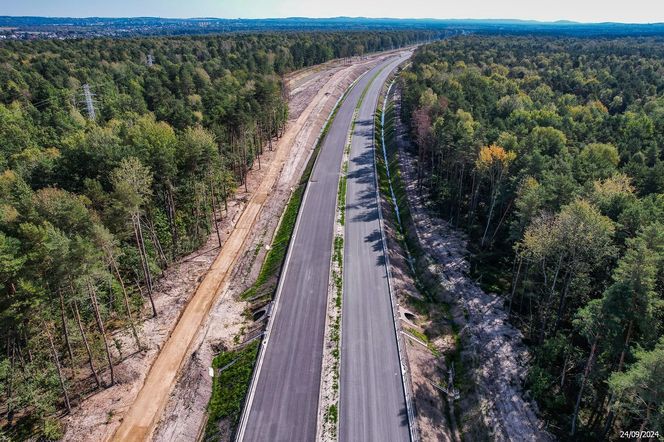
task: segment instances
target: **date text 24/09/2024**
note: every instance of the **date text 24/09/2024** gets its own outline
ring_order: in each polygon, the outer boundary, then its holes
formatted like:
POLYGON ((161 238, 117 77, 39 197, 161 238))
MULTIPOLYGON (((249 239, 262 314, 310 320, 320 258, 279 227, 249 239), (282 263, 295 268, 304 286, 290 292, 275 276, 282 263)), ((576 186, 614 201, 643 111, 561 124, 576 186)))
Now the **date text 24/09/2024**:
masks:
POLYGON ((633 439, 637 439, 659 438, 659 431, 643 430, 629 430, 627 431, 620 431, 620 438, 633 439))

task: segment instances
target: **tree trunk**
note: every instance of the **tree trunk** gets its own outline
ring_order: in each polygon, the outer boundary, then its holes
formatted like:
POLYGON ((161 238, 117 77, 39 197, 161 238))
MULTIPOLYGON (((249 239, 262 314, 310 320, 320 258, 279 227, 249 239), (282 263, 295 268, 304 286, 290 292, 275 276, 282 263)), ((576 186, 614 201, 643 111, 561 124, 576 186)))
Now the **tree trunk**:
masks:
POLYGON ((171 260, 173 261, 177 258, 177 253, 178 237, 175 216, 175 211, 174 202, 172 194, 171 184, 169 182, 165 191, 166 210, 169 226, 171 233, 171 239, 172 243, 171 250, 171 260))
POLYGON ((77 304, 75 300, 73 302, 74 311, 77 322, 88 357, 88 360, 90 368, 98 388, 101 386, 99 378, 93 362, 93 356, 87 340, 81 320, 77 304))
POLYGON ((561 320, 565 305, 565 301, 567 297, 569 291, 569 287, 573 278, 573 273, 570 271, 567 278, 561 297, 557 313, 556 321, 554 325, 553 335, 557 332, 561 320))
POLYGON ((518 260, 518 266, 512 282, 512 288, 510 296, 510 298, 508 306, 508 315, 510 315, 512 307, 512 305, 519 279, 521 269, 523 260, 520 256, 518 259, 516 254, 514 260, 518 260))
POLYGON ((143 251, 142 230, 139 234, 140 223, 140 219, 135 219, 137 218, 136 214, 132 214, 132 226, 134 231, 134 235, 137 248, 139 252, 140 260, 146 286, 147 286, 149 291, 151 291, 151 281, 149 269, 143 251))
POLYGON ((65 382, 61 368, 58 355, 53 342, 52 336, 49 330, 49 326, 45 327, 50 344, 51 349, 58 375, 60 383, 63 393, 63 397, 68 414, 71 413, 71 406, 65 382))
POLYGON ((574 436, 576 429, 576 425, 581 402, 583 393, 588 376, 591 370, 592 365, 598 341, 596 336, 591 347, 591 351, 589 356, 585 367, 581 386, 578 393, 572 420, 572 425, 570 434, 574 436))
POLYGON ((88 287, 89 295, 91 300, 97 323, 100 333, 102 336, 105 348, 108 364, 109 362, 110 380, 110 386, 114 385, 115 381, 114 376, 114 369, 110 352, 110 347, 109 347, 102 319, 100 314, 97 300, 95 290, 92 284, 88 281, 88 287))
POLYGON ((459 186, 457 202, 458 202, 457 211, 457 215, 455 224, 457 228, 458 228, 461 217, 462 204, 463 196, 463 187, 465 175, 465 162, 462 161, 459 182, 459 186))
POLYGON ((566 375, 567 365, 569 360, 569 356, 566 356, 564 360, 561 375, 560 389, 562 390, 563 389, 566 377, 566 375))
POLYGON ((474 170, 472 174, 471 191, 471 196, 470 209, 468 215, 468 224, 470 225, 473 221, 477 204, 477 200, 479 192, 479 184, 476 179, 477 178, 477 174, 474 170))
POLYGON ((127 290, 122 277, 119 271, 116 261, 111 252, 106 252, 109 254, 109 258, 111 262, 111 265, 121 286, 125 306, 132 331, 132 333, 135 339, 138 349, 141 350, 142 348, 134 321, 130 306, 127 290))
POLYGON ((509 202, 506 209, 505 209, 493 234, 491 237, 490 242, 492 243, 494 240, 507 215, 508 214, 514 201, 513 199, 509 201, 509 202))
MULTIPOLYGON (((646 415, 640 427, 639 433, 643 433, 645 431, 648 425, 651 418, 651 408, 652 408, 650 404, 649 403, 646 407, 646 415)), ((640 434, 637 440, 642 440, 642 438, 640 434)))
POLYGON ((604 403, 607 396, 606 387, 604 387, 602 392, 595 402, 591 416, 589 420, 588 428, 592 429, 596 429, 597 425, 599 424, 603 415, 602 411, 604 410, 604 403))
MULTIPOLYGON (((548 285, 548 280, 546 268, 546 260, 542 260, 542 272, 544 279, 544 285, 548 290, 548 294, 545 305, 541 310, 542 320, 539 342, 541 344, 544 340, 546 336, 546 331, 549 320, 550 312, 550 305, 555 293, 555 288, 557 284, 559 274, 562 267, 562 263, 564 255, 561 253, 557 262, 552 282, 550 288, 548 285)), ((565 274, 564 281, 567 278, 570 272, 568 270, 565 274)))
POLYGON ((229 184, 224 181, 223 191, 223 195, 224 209, 226 213, 227 217, 228 215, 228 197, 230 192, 229 191, 229 184))
POLYGON ((499 183, 495 183, 493 187, 491 194, 490 204, 490 208, 487 219, 486 225, 481 241, 481 247, 484 247, 486 238, 492 218, 494 209, 496 202, 498 193, 498 189, 499 183))
POLYGON ((198 195, 198 187, 194 181, 193 185, 194 193, 193 197, 194 203, 193 209, 192 207, 193 212, 192 212, 194 220, 194 227, 195 229, 194 236, 197 240, 200 234, 199 230, 200 208, 200 199, 198 195))
POLYGON ((621 372, 624 365, 625 357, 630 344, 631 338, 633 331, 634 320, 632 318, 628 325, 626 336, 623 346, 619 360, 617 372, 621 372))
POLYGON ((217 218, 217 213, 215 202, 215 197, 214 186, 211 178, 210 180, 210 187, 212 207, 212 215, 216 234, 218 239, 219 247, 221 247, 222 243, 220 235, 220 231, 217 218))
POLYGON ((156 230, 154 226, 154 222, 146 216, 146 227, 148 230, 152 239, 154 247, 157 252, 158 256, 162 263, 165 269, 168 265, 168 261, 166 257, 158 237, 156 233, 156 230))
MULTIPOLYGON (((631 339, 633 328, 634 320, 630 318, 627 331, 626 336, 620 356, 618 366, 616 372, 621 372, 624 365, 627 350, 628 350, 631 339)), ((608 414, 603 434, 606 436, 612 424, 615 413, 611 408, 608 414)), ((614 398, 614 394, 612 392, 608 402, 609 408, 610 408, 614 398)))
POLYGON ((248 173, 247 162, 246 141, 246 136, 244 136, 242 142, 242 159, 241 163, 243 172, 243 178, 245 190, 248 194, 248 188, 247 177, 248 173))
POLYGON ((10 366, 7 375, 7 379, 6 383, 7 387, 7 422, 10 427, 13 423, 14 413, 13 400, 13 378, 15 366, 16 352, 15 339, 12 335, 11 342, 11 357, 9 357, 9 342, 10 338, 8 337, 7 351, 10 362, 10 366))
POLYGON ((143 236, 141 227, 140 222, 140 215, 134 215, 133 222, 134 220, 134 229, 135 237, 141 258, 144 274, 146 279, 146 283, 148 290, 148 294, 151 304, 153 312, 153 317, 157 317, 157 313, 152 294, 152 281, 147 258, 147 254, 145 250, 143 236))
POLYGON ((74 358, 71 346, 66 318, 64 299, 61 289, 58 289, 59 299, 60 299, 61 315, 62 324, 64 337, 68 352, 71 364, 72 373, 75 373, 75 367, 74 358))
POLYGON ((34 362, 34 358, 32 352, 32 351, 29 345, 29 341, 27 333, 27 331, 24 331, 25 337, 25 342, 27 342, 26 349, 29 363, 31 364, 34 362))

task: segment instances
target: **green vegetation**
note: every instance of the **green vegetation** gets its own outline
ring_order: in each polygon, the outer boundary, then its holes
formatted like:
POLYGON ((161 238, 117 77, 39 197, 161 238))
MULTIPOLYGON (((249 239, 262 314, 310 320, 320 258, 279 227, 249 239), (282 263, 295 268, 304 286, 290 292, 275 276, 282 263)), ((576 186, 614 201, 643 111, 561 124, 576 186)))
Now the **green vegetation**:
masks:
POLYGON ((326 420, 331 423, 331 424, 336 426, 336 425, 338 418, 338 408, 336 404, 334 404, 329 407, 327 412, 326 415, 326 420))
POLYGON ((420 48, 413 57, 412 67, 402 74, 403 116, 410 126, 419 159, 418 184, 440 216, 469 233, 474 254, 472 273, 488 289, 504 294, 510 314, 523 333, 535 356, 527 383, 551 431, 563 439, 602 440, 618 438, 620 428, 646 428, 663 419, 664 391, 660 383, 663 362, 660 343, 664 332, 664 112, 664 41, 660 38, 610 39, 532 38, 487 36, 455 38, 420 48))
POLYGON ((416 329, 412 328, 407 328, 406 331, 408 333, 421 341, 425 344, 429 345, 429 339, 426 335, 426 334, 416 329))
POLYGON ((338 197, 338 206, 340 214, 340 223, 342 226, 345 225, 345 199, 347 184, 347 178, 348 164, 345 162, 342 167, 342 171, 340 179, 338 197))
POLYGON ((270 249, 267 254, 255 283, 246 291, 242 295, 242 299, 255 299, 259 297, 267 296, 271 297, 274 293, 287 252, 290 240, 294 230, 299 210, 306 186, 305 184, 301 184, 293 192, 288 202, 270 249))
MULTIPOLYGON (((241 350, 222 352, 213 359, 212 367, 216 371, 213 380, 212 394, 208 406, 208 418, 204 440, 209 441, 219 440, 219 427, 218 422, 223 419, 227 419, 236 424, 231 427, 234 431, 241 414, 245 397, 247 393, 259 347, 261 340, 255 340, 241 350)), ((227 435, 230 440, 232 435, 227 435)))

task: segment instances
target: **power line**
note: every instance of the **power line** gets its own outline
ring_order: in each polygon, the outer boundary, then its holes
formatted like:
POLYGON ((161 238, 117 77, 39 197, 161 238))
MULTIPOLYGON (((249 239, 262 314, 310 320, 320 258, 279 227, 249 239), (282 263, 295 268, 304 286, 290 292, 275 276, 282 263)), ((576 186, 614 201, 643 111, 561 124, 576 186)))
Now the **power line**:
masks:
POLYGON ((85 100, 87 113, 90 120, 94 121, 96 118, 96 114, 93 101, 93 96, 96 94, 91 93, 89 84, 85 83, 83 86, 83 95, 85 100))

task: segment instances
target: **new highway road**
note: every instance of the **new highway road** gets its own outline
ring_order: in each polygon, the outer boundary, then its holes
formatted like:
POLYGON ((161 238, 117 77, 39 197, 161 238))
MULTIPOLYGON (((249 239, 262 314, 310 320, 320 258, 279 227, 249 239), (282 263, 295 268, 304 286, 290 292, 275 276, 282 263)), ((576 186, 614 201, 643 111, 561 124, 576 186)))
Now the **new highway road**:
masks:
POLYGON ((258 359, 255 376, 250 388, 245 411, 238 430, 238 439, 244 441, 314 441, 316 434, 327 299, 338 184, 343 150, 347 140, 355 108, 363 91, 380 69, 394 62, 394 57, 380 63, 361 78, 346 96, 329 128, 308 184, 277 293, 276 300, 262 355, 258 359))
POLYGON ((380 73, 369 87, 359 110, 352 138, 347 182, 342 320, 339 442, 370 441, 410 441, 410 432, 388 281, 384 246, 379 218, 374 158, 374 116, 380 90, 389 74, 403 58, 399 58, 380 73))
MULTIPOLYGON (((289 252, 281 278, 263 351, 260 355, 237 436, 241 441, 314 441, 316 435, 329 276, 340 165, 355 109, 362 93, 378 72, 384 72, 395 65, 397 57, 392 57, 383 61, 358 80, 341 105, 325 138, 304 197, 289 252)), ((371 406, 380 407, 380 402, 371 406)))

